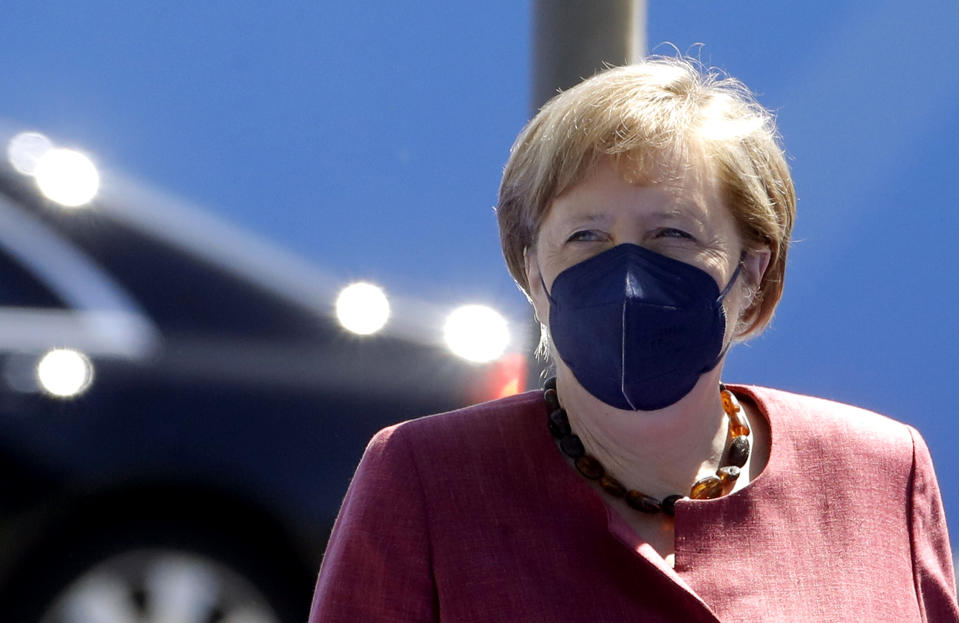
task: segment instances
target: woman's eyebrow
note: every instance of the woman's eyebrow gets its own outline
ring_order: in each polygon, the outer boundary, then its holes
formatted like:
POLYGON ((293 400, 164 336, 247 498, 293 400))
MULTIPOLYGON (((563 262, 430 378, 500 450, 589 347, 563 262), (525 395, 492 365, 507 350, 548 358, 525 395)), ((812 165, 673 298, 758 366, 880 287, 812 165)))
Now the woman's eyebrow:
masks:
POLYGON ((701 226, 705 226, 705 216, 697 204, 694 202, 677 201, 669 204, 660 212, 660 216, 673 219, 690 220, 701 226))
POLYGON ((601 212, 591 212, 591 213, 572 215, 563 220, 567 224, 590 223, 599 223, 608 221, 610 217, 607 213, 601 212))

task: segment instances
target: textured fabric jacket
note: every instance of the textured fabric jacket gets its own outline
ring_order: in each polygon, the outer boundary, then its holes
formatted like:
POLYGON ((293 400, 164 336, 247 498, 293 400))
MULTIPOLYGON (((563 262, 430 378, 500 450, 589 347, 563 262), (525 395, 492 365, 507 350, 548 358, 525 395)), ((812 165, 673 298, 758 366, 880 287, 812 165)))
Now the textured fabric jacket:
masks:
POLYGON ((675 520, 675 569, 669 568, 565 461, 547 432, 542 392, 532 392, 454 412, 418 419, 385 429, 372 439, 346 496, 321 568, 310 622, 442 621, 447 622, 760 622, 959 622, 949 544, 939 491, 927 447, 915 429, 882 416, 842 404, 757 387, 733 387, 735 393, 751 398, 770 422, 772 448, 764 473, 742 490, 717 500, 677 502, 675 520))

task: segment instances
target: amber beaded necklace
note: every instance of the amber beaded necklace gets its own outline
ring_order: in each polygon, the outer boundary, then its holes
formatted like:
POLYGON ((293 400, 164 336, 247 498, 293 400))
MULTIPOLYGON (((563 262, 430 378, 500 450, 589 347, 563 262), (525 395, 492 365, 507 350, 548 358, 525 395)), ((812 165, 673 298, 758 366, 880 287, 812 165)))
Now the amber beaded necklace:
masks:
MULTIPOLYGON (((623 498, 628 506, 640 512, 652 514, 660 512, 673 517, 675 502, 685 496, 677 494, 658 500, 636 490, 629 489, 607 473, 604 467, 597 459, 586 453, 582 440, 572 432, 566 411, 560 406, 556 386, 556 378, 552 377, 546 381, 544 388, 544 399, 547 406, 549 431, 558 442, 563 453, 572 459, 578 472, 587 479, 596 481, 607 494, 617 498, 623 498)), ((713 499, 729 493, 740 475, 741 469, 748 460, 750 449, 749 435, 750 429, 744 412, 735 395, 720 383, 720 398, 729 422, 730 447, 715 474, 697 480, 692 486, 688 497, 692 499, 713 499)))

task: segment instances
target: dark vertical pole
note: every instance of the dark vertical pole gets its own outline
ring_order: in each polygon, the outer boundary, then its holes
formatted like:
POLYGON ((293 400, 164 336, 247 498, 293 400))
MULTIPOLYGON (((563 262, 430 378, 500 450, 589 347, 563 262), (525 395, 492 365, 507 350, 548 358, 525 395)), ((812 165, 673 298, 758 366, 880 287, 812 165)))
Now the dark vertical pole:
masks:
POLYGON ((533 20, 533 69, 531 109, 534 112, 560 89, 566 89, 603 68, 604 64, 621 65, 630 63, 645 55, 646 0, 532 0, 533 20))

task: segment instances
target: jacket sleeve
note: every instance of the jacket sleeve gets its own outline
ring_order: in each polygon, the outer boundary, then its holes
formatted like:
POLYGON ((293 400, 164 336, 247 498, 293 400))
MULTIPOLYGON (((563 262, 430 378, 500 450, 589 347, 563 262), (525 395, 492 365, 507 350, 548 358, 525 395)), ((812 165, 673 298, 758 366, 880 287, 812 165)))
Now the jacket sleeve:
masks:
POLYGON ((919 433, 910 427, 913 443, 913 466, 911 488, 911 524, 912 556, 915 585, 923 620, 930 623, 959 622, 959 608, 956 601, 956 587, 950 545, 940 493, 929 450, 919 433))
POLYGON ((391 427, 379 432, 370 442, 353 478, 334 526, 321 567, 312 605, 310 623, 343 622, 424 622, 437 620, 426 512, 420 480, 402 427, 391 427))

